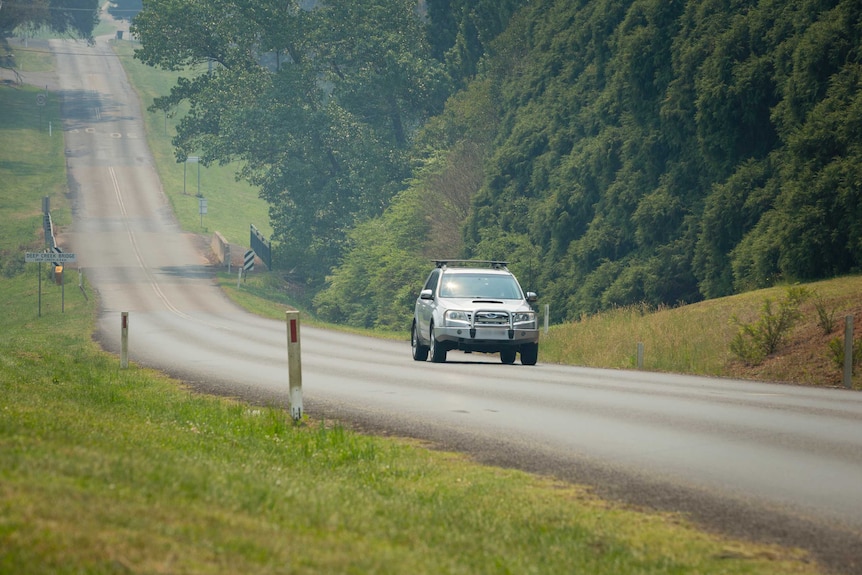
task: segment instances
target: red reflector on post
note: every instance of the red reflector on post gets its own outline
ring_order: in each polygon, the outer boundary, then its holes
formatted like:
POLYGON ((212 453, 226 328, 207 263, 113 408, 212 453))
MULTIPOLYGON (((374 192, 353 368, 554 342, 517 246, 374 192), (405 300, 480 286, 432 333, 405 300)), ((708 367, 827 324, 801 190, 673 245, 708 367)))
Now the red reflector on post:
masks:
POLYGON ((297 343, 297 321, 294 319, 290 319, 290 339, 291 343, 297 343))

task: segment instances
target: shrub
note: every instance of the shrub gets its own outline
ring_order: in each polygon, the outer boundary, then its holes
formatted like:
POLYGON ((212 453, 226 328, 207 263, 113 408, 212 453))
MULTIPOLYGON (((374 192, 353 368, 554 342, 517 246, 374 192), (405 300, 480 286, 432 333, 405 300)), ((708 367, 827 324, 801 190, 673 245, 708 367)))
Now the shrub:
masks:
POLYGON ((837 323, 835 317, 836 311, 834 307, 828 308, 822 295, 815 293, 814 305, 818 316, 818 324, 822 330, 824 335, 827 335, 833 332, 837 323))
MULTIPOLYGON (((843 370, 845 357, 845 345, 843 337, 835 337, 828 343, 831 358, 836 367, 840 370, 843 370)), ((862 364, 862 342, 854 339, 852 352, 853 358, 853 365, 856 366, 862 364)))
POLYGON ((743 324, 735 315, 732 320, 741 327, 730 343, 730 350, 738 358, 748 364, 757 365, 780 348, 792 328, 802 317, 799 307, 804 300, 810 297, 810 293, 806 288, 799 286, 792 286, 787 289, 785 298, 778 303, 778 307, 774 310, 772 299, 766 298, 761 309, 761 316, 755 323, 743 324))

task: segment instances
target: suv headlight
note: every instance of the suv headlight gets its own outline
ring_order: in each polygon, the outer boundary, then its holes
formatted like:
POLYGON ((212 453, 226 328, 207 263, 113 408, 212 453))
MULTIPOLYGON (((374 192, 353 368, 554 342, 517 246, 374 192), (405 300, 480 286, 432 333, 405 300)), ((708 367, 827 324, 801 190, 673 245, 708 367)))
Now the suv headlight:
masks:
POLYGON ((449 310, 445 312, 444 317, 445 325, 451 327, 470 327, 470 313, 464 311, 454 310, 449 310))
POLYGON ((512 314, 513 326, 520 329, 536 329, 536 312, 517 312, 512 314))

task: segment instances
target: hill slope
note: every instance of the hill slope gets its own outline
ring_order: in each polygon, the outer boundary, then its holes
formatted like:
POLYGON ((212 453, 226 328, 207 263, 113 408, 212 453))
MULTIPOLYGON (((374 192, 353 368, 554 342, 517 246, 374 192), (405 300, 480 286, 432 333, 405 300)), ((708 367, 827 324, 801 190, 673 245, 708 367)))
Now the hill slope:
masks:
POLYGON ((481 258, 503 258, 550 305, 555 323, 626 304, 677 305, 786 282, 816 280, 859 271, 862 251, 862 151, 860 79, 862 75, 862 6, 852 0, 734 1, 599 0, 592 2, 544 0, 526 5, 491 44, 476 75, 417 136, 414 153, 423 160, 412 184, 376 223, 357 228, 341 267, 333 272, 331 286, 318 300, 331 320, 395 327, 392 316, 409 315, 409 299, 393 281, 373 285, 357 313, 348 298, 356 291, 338 290, 357 276, 401 277, 429 257, 453 257, 443 249, 481 258), (394 245, 401 253, 399 258, 385 257, 394 245), (405 313, 392 314, 392 301, 405 313))

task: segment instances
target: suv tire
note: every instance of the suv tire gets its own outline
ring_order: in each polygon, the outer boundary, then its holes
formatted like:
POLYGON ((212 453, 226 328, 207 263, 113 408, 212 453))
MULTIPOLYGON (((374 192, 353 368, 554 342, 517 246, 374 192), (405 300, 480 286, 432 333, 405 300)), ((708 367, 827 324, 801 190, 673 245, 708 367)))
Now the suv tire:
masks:
POLYGON ((522 365, 529 365, 531 366, 537 364, 538 350, 538 344, 533 343, 531 344, 525 344, 521 346, 520 356, 522 365))
POLYGON ((447 349, 441 345, 435 340, 434 327, 432 323, 430 331, 430 347, 431 361, 435 363, 442 363, 446 362, 447 353, 447 349))
POLYGON ((412 356, 415 361, 426 361, 429 353, 429 347, 421 344, 416 328, 416 324, 414 322, 411 329, 411 338, 412 356))
POLYGON ((501 363, 509 365, 514 364, 516 357, 516 350, 513 349, 509 350, 508 349, 500 352, 501 363))

